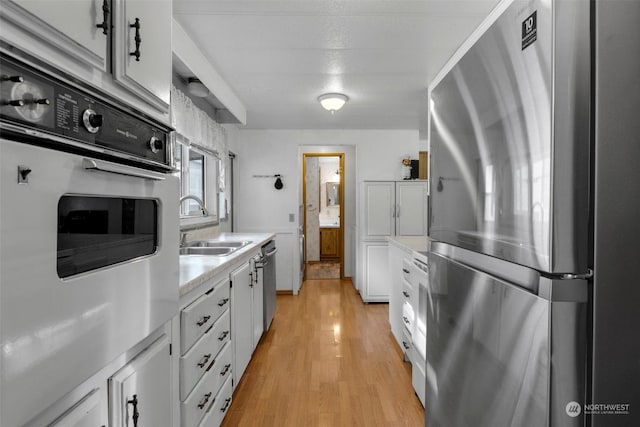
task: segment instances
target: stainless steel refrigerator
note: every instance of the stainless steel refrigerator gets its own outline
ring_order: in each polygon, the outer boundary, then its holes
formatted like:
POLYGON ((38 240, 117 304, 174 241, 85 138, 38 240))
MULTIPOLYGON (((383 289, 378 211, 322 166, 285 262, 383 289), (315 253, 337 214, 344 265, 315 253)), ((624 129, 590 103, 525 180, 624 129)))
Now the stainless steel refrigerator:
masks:
POLYGON ((623 426, 640 425, 640 210, 640 1, 520 0, 502 2, 448 63, 429 88, 431 170, 430 279, 427 296, 426 425, 430 427, 535 426, 623 426))

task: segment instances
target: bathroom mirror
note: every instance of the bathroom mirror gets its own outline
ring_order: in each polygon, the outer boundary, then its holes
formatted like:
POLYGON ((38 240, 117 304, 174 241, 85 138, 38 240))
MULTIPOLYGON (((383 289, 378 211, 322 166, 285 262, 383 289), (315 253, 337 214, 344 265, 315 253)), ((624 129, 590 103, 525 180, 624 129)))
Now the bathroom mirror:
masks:
POLYGON ((339 196, 340 192, 339 189, 340 183, 334 182, 326 182, 326 202, 327 206, 339 206, 340 204, 339 196))

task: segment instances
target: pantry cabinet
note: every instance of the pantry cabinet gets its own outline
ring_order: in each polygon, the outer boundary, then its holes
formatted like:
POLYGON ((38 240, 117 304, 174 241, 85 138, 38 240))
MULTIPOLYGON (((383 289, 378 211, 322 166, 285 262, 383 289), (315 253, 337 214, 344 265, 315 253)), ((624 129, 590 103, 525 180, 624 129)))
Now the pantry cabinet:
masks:
POLYGON ((358 248, 358 257, 360 269, 358 289, 364 302, 388 302, 391 289, 391 282, 392 274, 389 267, 389 257, 388 238, 394 236, 426 236, 428 219, 428 181, 364 181, 361 186, 361 207, 360 221, 362 225, 358 248))
POLYGON ((0 36, 10 44, 46 63, 60 68, 65 72, 131 104, 136 108, 145 108, 145 103, 168 118, 172 65, 171 32, 172 0, 159 0, 151 2, 144 0, 0 0, 0 36))

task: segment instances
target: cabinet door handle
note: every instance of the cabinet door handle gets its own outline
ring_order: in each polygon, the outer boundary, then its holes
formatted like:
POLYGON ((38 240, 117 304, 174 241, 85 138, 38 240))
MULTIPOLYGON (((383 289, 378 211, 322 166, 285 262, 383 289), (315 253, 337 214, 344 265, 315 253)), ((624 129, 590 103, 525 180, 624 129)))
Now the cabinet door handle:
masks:
POLYGON ((405 349, 406 350, 407 350, 411 347, 404 341, 402 341, 403 346, 405 349))
POLYGON ((403 268, 402 271, 407 274, 410 274, 410 270, 409 270, 405 268, 403 268))
POLYGON ((218 338, 219 341, 223 341, 229 334, 229 331, 224 331, 218 338))
POLYGON ((225 401, 225 403, 224 407, 221 408, 221 412, 225 413, 230 404, 231 400, 231 398, 227 398, 225 401))
POLYGON ((410 297, 410 294, 408 292, 404 291, 402 292, 405 297, 408 298, 410 297))
POLYGON ((139 18, 135 18, 135 23, 133 24, 129 24, 130 28, 135 28, 135 36, 134 38, 135 42, 135 46, 136 48, 134 52, 130 52, 130 56, 134 56, 136 61, 139 62, 141 54, 140 49, 141 41, 142 41, 140 33, 141 23, 140 25, 140 20, 139 18))
POLYGON ((103 22, 100 24, 96 24, 96 28, 100 28, 103 30, 103 34, 106 35, 108 34, 109 25, 108 22, 110 12, 108 0, 103 0, 102 10, 103 12, 103 22))
POLYGON ((226 364, 228 365, 225 365, 223 370, 220 373, 221 377, 222 376, 226 375, 229 370, 231 366, 231 364, 226 364))
POLYGON ((221 307, 225 305, 229 300, 229 298, 225 298, 223 299, 217 304, 221 307))
POLYGON ((203 398, 197 406, 200 409, 204 409, 212 394, 211 392, 204 394, 203 398))
POLYGON ((195 324, 200 327, 207 323, 211 316, 207 315, 208 316, 203 316, 201 320, 200 320, 195 324))
POLYGON ((211 356, 211 353, 204 355, 200 362, 197 365, 198 367, 203 368, 207 363, 212 355, 211 356))
POLYGON ((132 414, 133 424, 134 427, 137 427, 137 424, 139 416, 138 407, 137 408, 138 403, 137 394, 133 394, 133 399, 127 401, 127 405, 131 404, 133 408, 132 414))
POLYGON ((403 316, 403 319, 406 324, 410 324, 410 323, 409 319, 405 316, 403 316))

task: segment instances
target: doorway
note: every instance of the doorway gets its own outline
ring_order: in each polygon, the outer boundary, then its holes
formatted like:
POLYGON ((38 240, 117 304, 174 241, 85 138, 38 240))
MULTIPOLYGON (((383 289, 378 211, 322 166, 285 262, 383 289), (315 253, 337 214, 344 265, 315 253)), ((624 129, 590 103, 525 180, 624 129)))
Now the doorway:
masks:
POLYGON ((344 279, 344 193, 344 153, 303 153, 303 190, 305 250, 305 279, 344 279))

